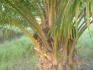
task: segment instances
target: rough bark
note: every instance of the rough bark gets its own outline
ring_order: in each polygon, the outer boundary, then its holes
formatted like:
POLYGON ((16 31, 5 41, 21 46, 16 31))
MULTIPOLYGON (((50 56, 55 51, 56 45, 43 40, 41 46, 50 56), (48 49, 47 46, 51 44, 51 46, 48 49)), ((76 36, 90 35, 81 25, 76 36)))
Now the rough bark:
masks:
MULTIPOLYGON (((41 42, 40 47, 40 48, 38 52, 36 53, 39 54, 39 65, 38 63, 39 70, 76 70, 72 68, 74 67, 72 66, 76 67, 74 66, 77 65, 77 59, 75 55, 76 55, 75 51, 76 53, 76 49, 71 57, 70 55, 70 51, 74 41, 72 40, 74 39, 69 39, 67 47, 64 51, 64 47, 65 47, 67 46, 64 46, 64 43, 65 41, 62 42, 63 46, 62 47, 59 45, 58 44, 57 52, 56 61, 53 60, 54 56, 53 58, 53 51, 54 50, 48 51, 44 50, 44 48, 41 42)), ((51 44, 51 42, 54 42, 51 40, 47 41, 51 44)), ((52 48, 53 50, 53 45, 52 44, 52 48)), ((39 40, 38 42, 40 42, 39 40)), ((60 41, 59 43, 61 43, 60 41)))
MULTIPOLYGON (((64 55, 64 53, 63 55, 61 50, 61 53, 58 54, 60 54, 64 57, 66 58, 64 59, 60 56, 58 56, 56 63, 53 63, 53 61, 52 56, 53 58, 52 53, 47 54, 47 58, 46 56, 40 56, 39 59, 39 65, 38 63, 39 70, 75 70, 73 68, 73 64, 75 67, 76 64, 75 63, 71 64, 69 60, 69 57, 64 55)), ((75 59, 74 60, 75 62, 75 59)))

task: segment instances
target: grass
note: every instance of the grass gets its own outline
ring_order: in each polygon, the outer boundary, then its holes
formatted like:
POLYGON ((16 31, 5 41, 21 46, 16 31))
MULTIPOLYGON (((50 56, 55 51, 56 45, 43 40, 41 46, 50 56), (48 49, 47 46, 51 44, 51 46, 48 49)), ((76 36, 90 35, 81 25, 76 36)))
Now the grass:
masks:
POLYGON ((81 66, 81 70, 93 70, 93 23, 90 27, 90 29, 89 31, 88 28, 84 33, 83 33, 79 40, 77 45, 79 57, 80 57, 80 61, 81 60, 85 63, 81 66), (89 33, 90 30, 90 32, 90 35, 89 33))
POLYGON ((33 45, 31 43, 30 39, 24 36, 19 39, 14 40, 10 42, 11 41, 6 41, 5 43, 1 44, 0 45, 0 70, 35 70, 36 68, 36 66, 37 62, 36 64, 37 60, 36 55, 34 51, 33 45))

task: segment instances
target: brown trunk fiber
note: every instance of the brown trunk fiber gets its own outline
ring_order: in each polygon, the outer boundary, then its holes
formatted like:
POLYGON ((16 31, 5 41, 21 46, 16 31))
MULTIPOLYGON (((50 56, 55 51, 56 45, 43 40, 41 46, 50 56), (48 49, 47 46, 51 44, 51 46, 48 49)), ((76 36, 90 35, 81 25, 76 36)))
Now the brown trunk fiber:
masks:
MULTIPOLYGON (((72 70, 72 65, 74 64, 70 64, 69 61, 69 57, 66 56, 66 57, 64 60, 63 57, 61 61, 58 60, 60 59, 57 59, 57 63, 55 64, 53 64, 52 55, 52 53, 51 53, 47 55, 48 57, 49 58, 42 56, 40 56, 39 59, 39 70, 72 70)), ((57 57, 59 58, 61 57, 57 57)), ((65 57, 65 56, 64 55, 64 57, 65 57)))

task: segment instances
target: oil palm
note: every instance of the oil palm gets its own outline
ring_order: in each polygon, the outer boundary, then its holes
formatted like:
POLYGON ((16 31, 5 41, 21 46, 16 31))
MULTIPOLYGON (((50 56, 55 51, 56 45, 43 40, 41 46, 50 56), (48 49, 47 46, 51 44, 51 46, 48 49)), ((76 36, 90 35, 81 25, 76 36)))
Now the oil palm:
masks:
MULTIPOLYGON (((75 58, 76 54, 76 50, 75 47, 79 38, 86 28, 90 29, 89 28, 90 23, 92 23, 92 19, 91 21, 92 15, 92 0, 1 0, 1 5, 3 5, 7 7, 9 11, 11 8, 13 13, 13 11, 15 12, 21 16, 20 20, 12 17, 9 17, 6 13, 7 18, 0 19, 1 22, 2 20, 3 25, 6 24, 13 26, 19 27, 21 31, 25 33, 25 34, 31 38, 32 42, 34 45, 37 52, 39 56, 40 61, 39 64, 39 69, 42 70, 73 70, 75 65, 77 65, 77 58, 75 58), (29 27, 34 31, 32 32, 27 29, 29 27)), ((17 17, 18 19, 18 16, 17 17)))

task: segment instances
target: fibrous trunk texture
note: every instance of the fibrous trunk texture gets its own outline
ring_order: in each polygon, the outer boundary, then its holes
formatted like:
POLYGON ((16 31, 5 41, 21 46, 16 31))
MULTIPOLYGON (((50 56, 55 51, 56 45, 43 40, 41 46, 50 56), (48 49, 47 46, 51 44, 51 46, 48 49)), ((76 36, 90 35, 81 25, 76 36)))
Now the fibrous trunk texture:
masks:
POLYGON ((63 55, 61 50, 61 54, 59 51, 59 56, 58 54, 57 58, 55 62, 53 62, 53 54, 52 56, 53 53, 52 52, 47 54, 46 56, 42 56, 45 54, 40 55, 39 60, 39 65, 38 63, 39 70, 76 70, 75 68, 75 64, 76 66, 77 64, 76 60, 77 62, 76 58, 72 57, 74 61, 73 62, 69 60, 71 60, 68 55, 67 57, 64 53, 63 55))

